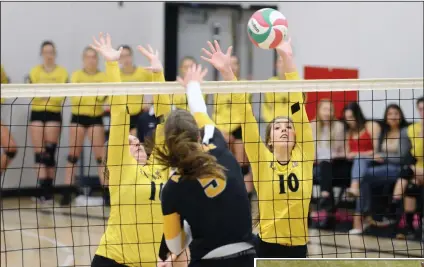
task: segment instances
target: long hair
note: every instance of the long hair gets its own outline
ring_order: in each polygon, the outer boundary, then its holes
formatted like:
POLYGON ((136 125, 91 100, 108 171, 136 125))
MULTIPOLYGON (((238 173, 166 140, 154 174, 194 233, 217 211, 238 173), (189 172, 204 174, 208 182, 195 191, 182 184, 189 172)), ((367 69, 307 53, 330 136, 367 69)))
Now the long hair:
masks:
POLYGON ((315 121, 316 121, 317 133, 316 132, 317 136, 316 139, 319 140, 320 140, 322 132, 322 128, 324 127, 324 121, 319 116, 319 111, 323 103, 330 103, 331 108, 330 125, 330 134, 332 138, 335 132, 334 129, 334 125, 336 121, 335 115, 334 112, 334 106, 330 99, 326 99, 325 97, 325 99, 321 99, 318 104, 318 109, 317 107, 318 112, 315 121))
POLYGON ((210 177, 225 179, 224 168, 218 164, 216 158, 204 151, 199 141, 199 129, 193 116, 188 111, 182 110, 174 110, 166 120, 164 129, 165 139, 163 146, 156 145, 153 149, 153 155, 161 165, 176 169, 178 173, 183 179, 192 180, 203 178, 212 178, 210 177))
POLYGON ((364 115, 361 108, 357 102, 351 102, 344 108, 343 115, 343 120, 345 125, 345 129, 348 133, 349 132, 353 130, 358 130, 356 131, 361 132, 365 127, 367 120, 364 115), (345 113, 348 109, 349 110, 351 111, 354 117, 356 124, 356 129, 350 129, 349 125, 348 125, 345 117, 345 113))
POLYGON ((387 120, 388 113, 390 109, 395 109, 399 112, 400 116, 399 125, 399 129, 401 129, 408 126, 408 122, 406 120, 403 112, 399 105, 395 104, 391 104, 387 106, 384 113, 384 119, 382 125, 382 130, 379 139, 379 143, 380 145, 383 141, 383 140, 390 131, 391 130, 387 120))

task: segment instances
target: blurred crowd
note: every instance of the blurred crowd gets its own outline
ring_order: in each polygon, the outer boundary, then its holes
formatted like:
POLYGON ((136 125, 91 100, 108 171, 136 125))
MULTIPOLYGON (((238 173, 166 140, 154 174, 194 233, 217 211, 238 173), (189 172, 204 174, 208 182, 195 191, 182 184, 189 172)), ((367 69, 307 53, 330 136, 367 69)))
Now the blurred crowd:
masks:
MULTIPOLYGON (((311 222, 321 228, 329 228, 334 226, 340 218, 340 203, 343 195, 355 205, 352 228, 349 234, 363 234, 370 226, 379 227, 394 226, 398 238, 421 238, 423 201, 422 195, 424 182, 423 173, 424 164, 423 153, 424 100, 421 96, 415 103, 420 116, 418 122, 407 122, 401 108, 395 104, 388 105, 385 111, 383 120, 379 121, 366 118, 357 102, 347 103, 341 119, 336 119, 333 103, 328 99, 321 99, 318 104, 316 117, 311 124, 315 135, 316 159, 314 170, 314 183, 320 187, 317 207, 311 214, 311 222), (340 192, 336 197, 334 188, 341 188, 340 192)), ((38 183, 42 191, 35 197, 47 201, 52 200, 53 196, 47 189, 53 187, 56 174, 56 153, 62 125, 62 110, 64 98, 34 98, 31 104, 28 127, 34 152, 34 161, 37 172, 38 183)), ((101 183, 106 186, 103 170, 107 138, 104 119, 108 112, 108 97, 71 97, 71 122, 68 128, 69 134, 65 184, 70 185, 74 183, 76 165, 83 150, 85 137, 89 139, 98 165, 98 171, 101 183)), ((82 68, 68 75, 68 71, 56 63, 56 47, 52 41, 44 41, 40 48, 42 63, 32 68, 27 78, 28 83, 97 83, 106 82, 106 74, 99 70, 97 52, 88 47, 82 51, 82 68)), ((254 192, 251 172, 243 148, 241 125, 230 125, 226 120, 230 120, 232 115, 226 116, 231 97, 218 100, 215 95, 213 118, 218 125, 225 125, 220 128, 226 137, 233 153, 241 165, 245 180, 247 190, 254 200, 254 192)), ((142 143, 151 136, 158 122, 151 101, 142 95, 129 97, 128 111, 131 115, 130 126, 130 134, 138 137, 142 143)), ((130 46, 124 45, 120 61, 122 82, 147 82, 151 81, 149 72, 133 63, 133 51, 130 46)), ((17 153, 18 147, 7 125, 1 124, 1 173, 3 174, 17 153)), ((260 110, 264 121, 268 121, 272 114, 272 106, 267 104, 277 102, 273 93, 266 94, 260 110)), ((196 61, 193 57, 186 56, 179 64, 179 74, 183 75, 196 61)), ((173 95, 173 108, 188 109, 185 95, 173 95)), ((60 204, 64 206, 72 204, 74 191, 67 191, 61 195, 60 204)), ((238 78, 240 68, 238 58, 233 55, 232 64, 233 71, 238 78)), ((3 66, 1 70, 1 83, 10 83, 3 66)), ((278 73, 274 80, 284 79, 284 75, 278 73)))

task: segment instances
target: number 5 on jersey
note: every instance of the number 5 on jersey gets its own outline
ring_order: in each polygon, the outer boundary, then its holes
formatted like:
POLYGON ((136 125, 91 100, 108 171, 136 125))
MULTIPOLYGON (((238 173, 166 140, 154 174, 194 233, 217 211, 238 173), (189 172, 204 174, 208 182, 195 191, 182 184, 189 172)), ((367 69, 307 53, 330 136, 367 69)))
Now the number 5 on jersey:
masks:
POLYGON ((216 197, 224 191, 226 186, 226 180, 222 179, 212 178, 201 178, 203 179, 198 179, 199 182, 202 186, 207 197, 212 198, 216 197))

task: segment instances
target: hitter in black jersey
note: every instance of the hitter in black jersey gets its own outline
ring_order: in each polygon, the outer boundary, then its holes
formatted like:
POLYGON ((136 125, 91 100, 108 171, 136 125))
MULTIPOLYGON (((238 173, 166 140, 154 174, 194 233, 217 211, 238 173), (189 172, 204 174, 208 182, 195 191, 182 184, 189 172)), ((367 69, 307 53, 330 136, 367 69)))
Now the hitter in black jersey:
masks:
POLYGON ((160 163, 173 169, 169 179, 163 189, 161 198, 164 217, 164 234, 167 247, 174 254, 179 255, 189 246, 191 258, 190 267, 204 266, 237 267, 243 267, 254 266, 255 251, 252 244, 252 229, 249 202, 240 166, 229 150, 223 136, 206 113, 206 106, 200 88, 200 83, 206 73, 201 67, 194 65, 184 78, 179 80, 187 90, 189 108, 193 115, 184 110, 173 111, 168 117, 165 123, 165 143, 162 149, 155 149, 154 155, 160 163))

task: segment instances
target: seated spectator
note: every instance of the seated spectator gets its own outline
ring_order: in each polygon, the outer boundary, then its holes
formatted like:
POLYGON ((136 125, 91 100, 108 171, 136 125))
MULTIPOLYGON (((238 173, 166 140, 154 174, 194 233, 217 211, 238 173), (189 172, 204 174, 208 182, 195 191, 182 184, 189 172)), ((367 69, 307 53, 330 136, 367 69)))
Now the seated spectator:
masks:
POLYGON ((424 184, 424 167, 423 150, 424 146, 423 142, 424 108, 424 98, 422 97, 417 100, 417 106, 421 120, 411 125, 407 129, 408 142, 407 148, 410 148, 410 152, 411 160, 405 162, 403 169, 395 187, 393 195, 393 203, 397 208, 397 215, 401 214, 402 196, 404 196, 403 202, 405 217, 406 227, 396 235, 399 238, 411 238, 415 237, 414 226, 414 218, 419 226, 420 224, 420 217, 423 215, 418 212, 418 216, 414 217, 414 213, 417 212, 417 200, 421 193, 421 189, 424 184))
POLYGON ((314 216, 319 216, 321 226, 327 225, 328 213, 333 211, 333 204, 334 200, 332 186, 349 186, 350 179, 336 179, 344 176, 350 178, 350 163, 345 160, 344 135, 344 128, 343 123, 337 120, 334 115, 334 107, 329 99, 323 99, 318 103, 317 117, 311 124, 315 140, 316 152, 316 164, 314 168, 314 176, 319 181, 321 194, 319 206, 319 212, 314 216))
MULTIPOLYGON (((372 121, 367 121, 358 103, 356 102, 351 102, 345 107, 344 114, 344 119, 346 126, 346 159, 353 160, 356 158, 365 158, 363 157, 371 158, 374 153, 374 148, 378 142, 378 138, 380 134, 381 130, 378 124, 372 121)), ((359 196, 359 176, 351 176, 352 179, 350 187, 347 191, 350 195, 359 196)), ((356 171, 352 172, 356 174, 356 171)))
POLYGON ((391 104, 386 109, 379 137, 376 144, 374 153, 372 158, 364 157, 366 158, 359 157, 355 158, 352 169, 352 178, 355 181, 360 181, 360 190, 356 193, 361 196, 357 198, 356 207, 356 215, 353 222, 353 228, 349 234, 360 234, 370 225, 366 222, 362 224, 362 216, 370 215, 371 210, 372 192, 372 188, 376 186, 382 186, 394 184, 401 171, 402 161, 408 153, 407 144, 408 146, 408 139, 404 130, 407 124, 401 108, 395 104, 391 104))

